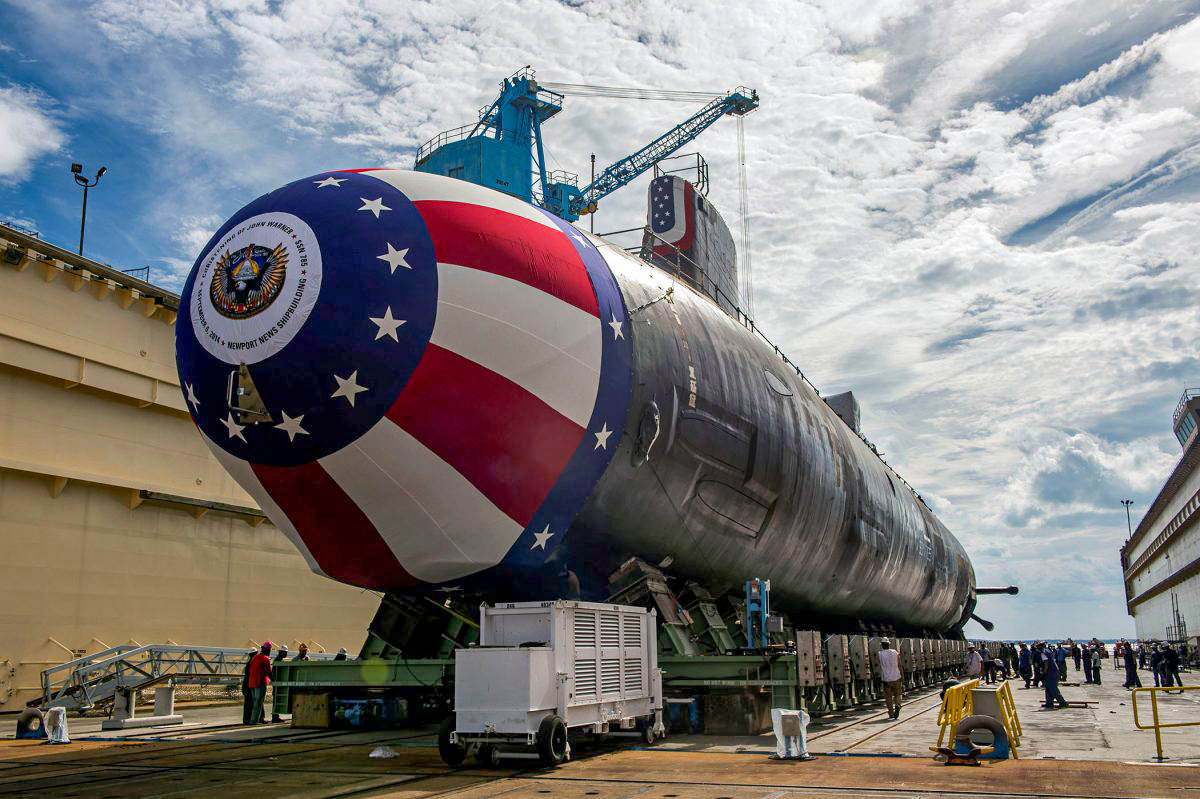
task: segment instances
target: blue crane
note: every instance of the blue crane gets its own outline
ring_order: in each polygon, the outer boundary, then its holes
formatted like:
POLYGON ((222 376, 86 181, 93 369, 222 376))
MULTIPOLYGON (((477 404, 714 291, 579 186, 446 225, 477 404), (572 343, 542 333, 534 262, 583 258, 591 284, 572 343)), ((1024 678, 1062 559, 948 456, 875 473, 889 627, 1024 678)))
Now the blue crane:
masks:
POLYGON ((742 87, 714 98, 695 114, 632 154, 605 168, 589 185, 579 189, 576 176, 563 172, 546 172, 541 124, 562 110, 563 93, 539 85, 532 70, 528 67, 503 80, 498 98, 479 112, 479 122, 441 133, 419 148, 414 169, 462 179, 502 191, 529 202, 535 202, 569 222, 583 214, 594 212, 600 200, 638 177, 660 160, 682 148, 724 115, 743 115, 759 107, 758 92, 742 87))

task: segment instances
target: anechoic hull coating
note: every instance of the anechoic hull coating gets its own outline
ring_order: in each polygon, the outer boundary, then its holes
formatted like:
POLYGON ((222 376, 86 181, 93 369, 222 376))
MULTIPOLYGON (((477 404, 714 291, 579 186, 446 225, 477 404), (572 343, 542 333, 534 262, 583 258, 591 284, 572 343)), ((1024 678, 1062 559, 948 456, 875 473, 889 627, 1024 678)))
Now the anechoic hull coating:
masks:
POLYGON ((706 297, 615 249, 603 248, 630 313, 634 374, 629 423, 621 447, 577 521, 578 526, 604 531, 624 548, 651 562, 670 556, 672 573, 700 580, 713 588, 738 591, 741 580, 751 576, 772 579, 772 602, 775 609, 883 622, 944 631, 962 623, 974 588, 974 571, 961 545, 899 478, 768 345, 706 297))

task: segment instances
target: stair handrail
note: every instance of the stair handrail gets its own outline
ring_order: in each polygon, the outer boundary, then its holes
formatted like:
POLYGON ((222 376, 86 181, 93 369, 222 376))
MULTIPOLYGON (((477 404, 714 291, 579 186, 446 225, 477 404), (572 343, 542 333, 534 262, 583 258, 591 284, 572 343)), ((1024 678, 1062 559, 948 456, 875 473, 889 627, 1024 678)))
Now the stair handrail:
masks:
POLYGON ((45 708, 68 699, 79 707, 91 707, 98 701, 110 698, 116 690, 157 682, 165 676, 175 677, 185 682, 226 682, 239 678, 249 654, 248 647, 211 647, 151 644, 147 645, 120 645, 43 670, 41 677, 43 694, 39 703, 45 708), (65 676, 56 679, 55 675, 66 672, 65 676), (102 685, 107 690, 95 691, 102 685))

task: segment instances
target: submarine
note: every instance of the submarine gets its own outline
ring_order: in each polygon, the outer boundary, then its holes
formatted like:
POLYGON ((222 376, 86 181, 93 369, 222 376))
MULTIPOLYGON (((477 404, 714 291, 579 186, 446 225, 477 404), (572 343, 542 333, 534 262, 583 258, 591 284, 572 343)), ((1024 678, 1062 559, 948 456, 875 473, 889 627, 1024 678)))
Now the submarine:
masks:
POLYGON ((732 241, 712 206, 671 175, 652 180, 647 233, 657 242, 633 252, 507 193, 430 172, 380 168, 323 172, 300 179, 253 200, 227 220, 205 245, 185 283, 177 326, 177 359, 181 386, 196 425, 216 457, 321 575, 390 595, 442 598, 453 592, 495 600, 536 600, 561 595, 564 575, 570 575, 583 599, 606 599, 611 575, 635 557, 720 596, 738 592, 749 577, 771 580, 773 609, 823 626, 959 637, 980 593, 966 550, 858 432, 856 407, 834 408, 731 307, 731 271, 709 282, 662 247, 665 241, 699 257, 701 245, 732 258, 732 241), (655 214, 665 196, 681 199, 670 218, 655 214), (696 220, 717 220, 708 236, 696 220))

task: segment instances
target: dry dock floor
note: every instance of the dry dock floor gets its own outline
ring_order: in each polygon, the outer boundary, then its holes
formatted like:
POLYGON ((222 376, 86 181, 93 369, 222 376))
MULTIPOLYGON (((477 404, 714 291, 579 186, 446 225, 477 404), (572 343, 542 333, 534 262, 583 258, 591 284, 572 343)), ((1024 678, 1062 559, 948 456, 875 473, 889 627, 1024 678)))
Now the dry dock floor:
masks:
MULTIPOLYGON (((945 766, 931 759, 928 747, 936 742, 936 692, 910 696, 898 722, 872 707, 816 721, 809 729, 810 751, 822 755, 810 762, 777 762, 766 759, 774 744, 773 737, 675 736, 651 748, 611 745, 580 749, 575 760, 555 770, 535 769, 529 761, 507 761, 504 769, 446 768, 437 757, 431 728, 369 732, 294 730, 283 724, 245 729, 234 722, 240 707, 184 709, 185 726, 102 734, 96 719, 70 719, 73 744, 55 747, 36 741, 0 740, 0 796, 113 797, 383 797, 410 799, 433 797, 540 799, 547 797, 624 799, 815 799, 819 797, 935 797, 939 799, 1025 797, 1200 797, 1200 727, 1184 727, 1162 733, 1168 763, 1156 765, 1153 733, 1134 730, 1128 693, 1112 678, 1103 686, 1065 686, 1066 699, 1094 701, 1090 707, 1040 711, 1041 692, 1013 687, 1024 732, 1021 759, 992 763, 978 768, 945 766), (368 752, 384 743, 397 755, 388 759, 369 759, 368 752)), ((1200 696, 1164 696, 1159 709, 1166 722, 1200 721, 1200 696)))

